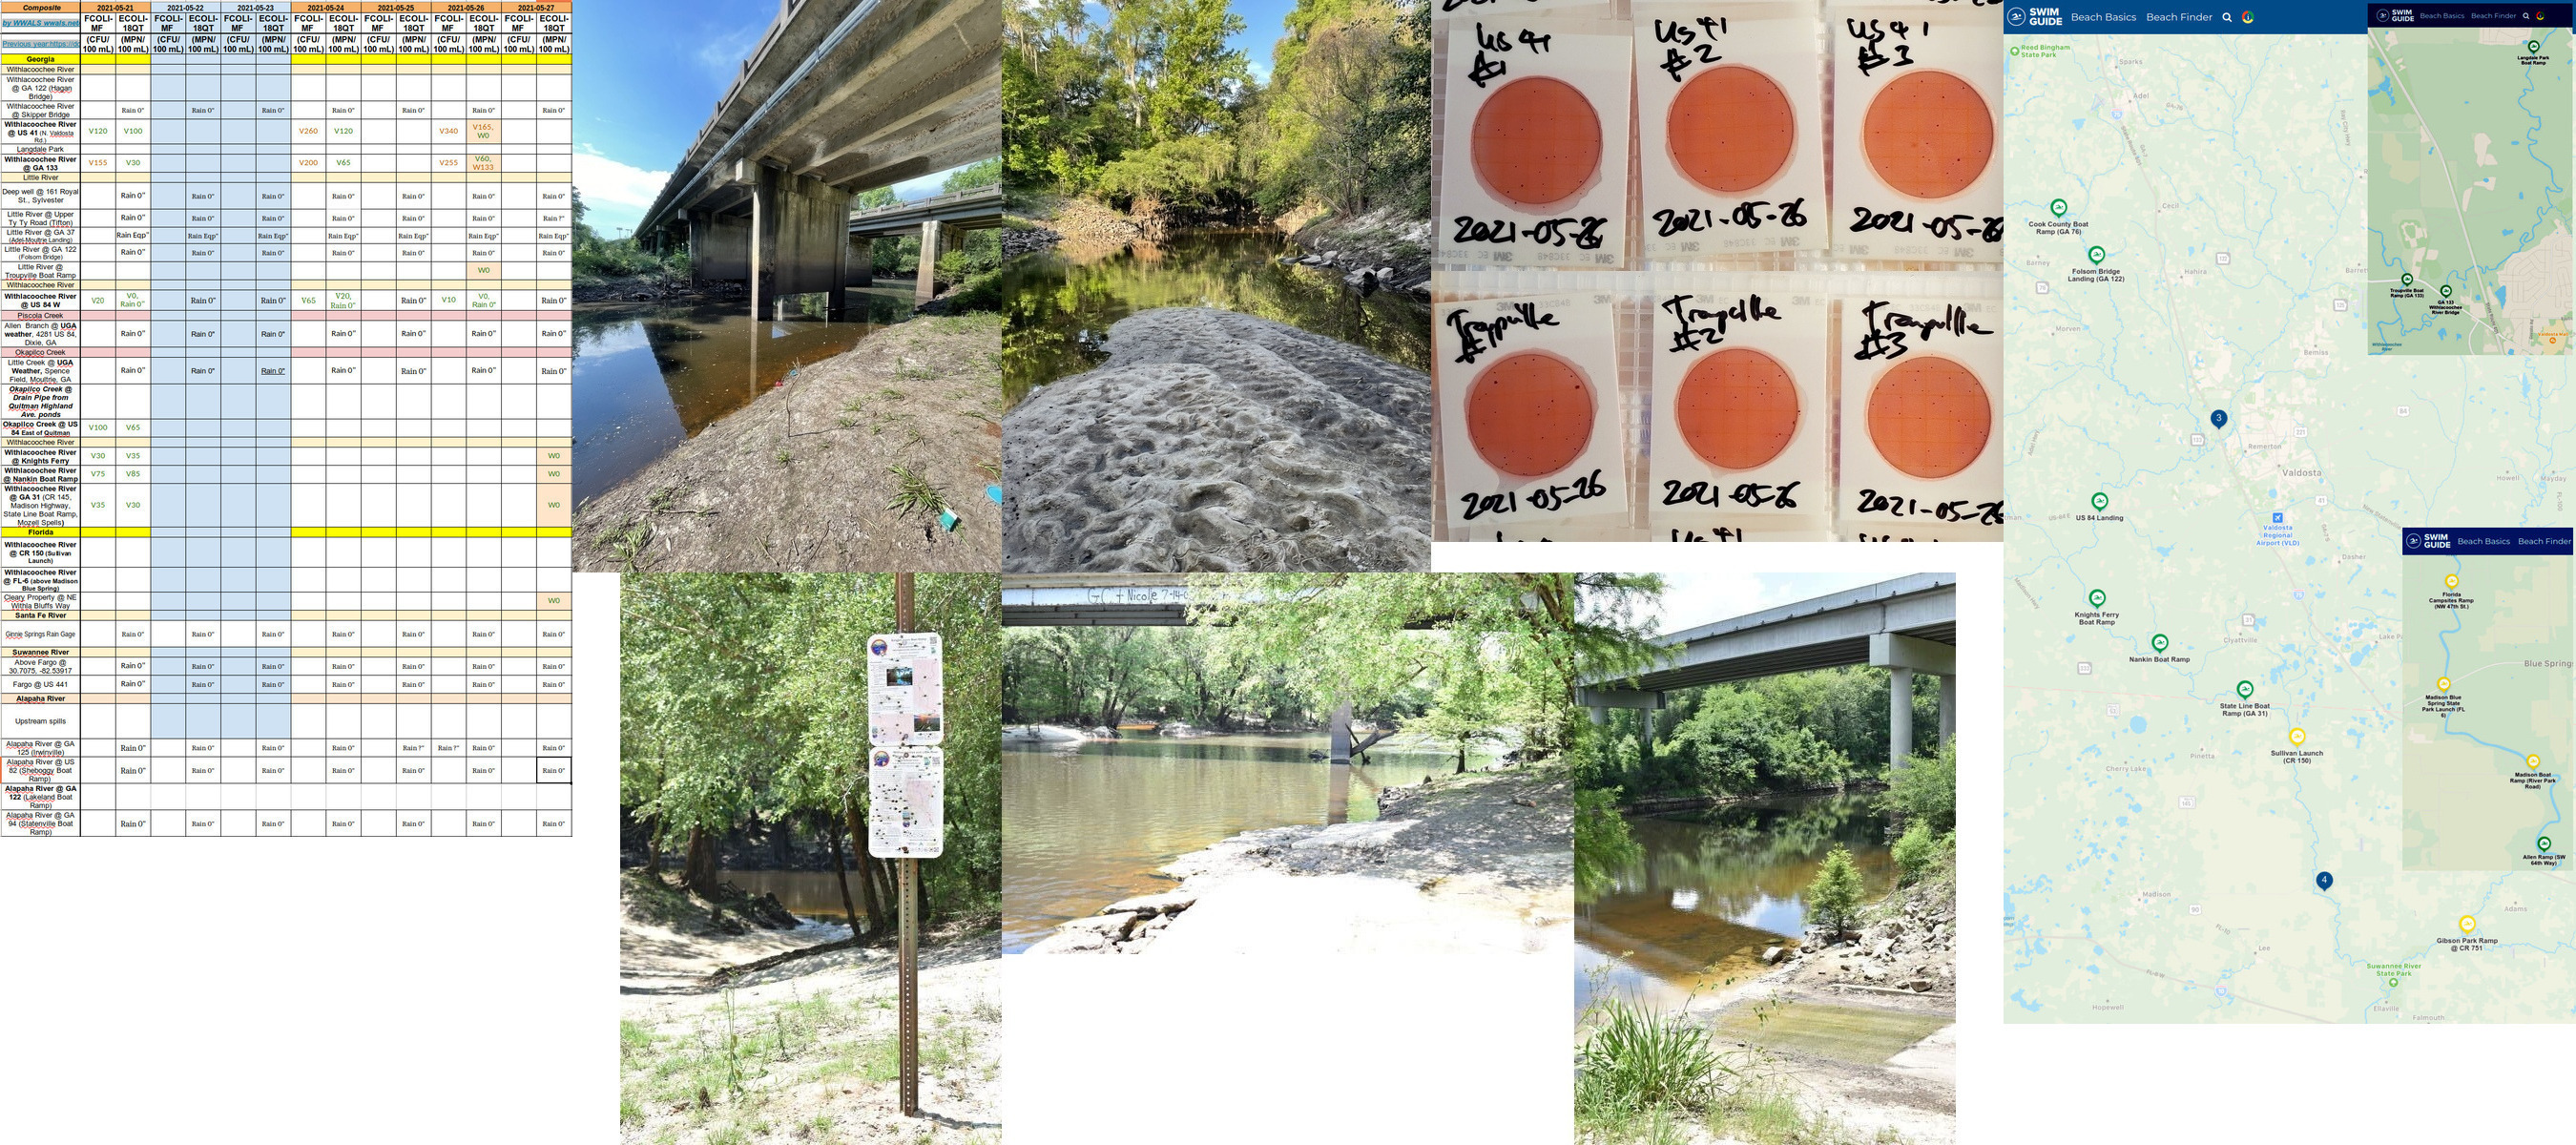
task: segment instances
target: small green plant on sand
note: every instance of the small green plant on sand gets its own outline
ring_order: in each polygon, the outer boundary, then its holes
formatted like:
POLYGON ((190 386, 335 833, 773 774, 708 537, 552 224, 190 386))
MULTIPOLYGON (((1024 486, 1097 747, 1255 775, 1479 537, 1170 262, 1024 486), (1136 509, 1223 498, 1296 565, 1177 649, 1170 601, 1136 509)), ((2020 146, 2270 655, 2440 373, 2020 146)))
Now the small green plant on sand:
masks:
POLYGON ((1805 905, 1816 921, 1834 931, 1848 930, 1857 916, 1864 890, 1860 875, 1847 848, 1838 843, 1829 854, 1805 893, 1805 905))
POLYGON ((907 516, 935 517, 946 507, 943 493, 935 486, 905 465, 898 464, 889 468, 889 474, 896 482, 896 493, 888 507, 907 516))

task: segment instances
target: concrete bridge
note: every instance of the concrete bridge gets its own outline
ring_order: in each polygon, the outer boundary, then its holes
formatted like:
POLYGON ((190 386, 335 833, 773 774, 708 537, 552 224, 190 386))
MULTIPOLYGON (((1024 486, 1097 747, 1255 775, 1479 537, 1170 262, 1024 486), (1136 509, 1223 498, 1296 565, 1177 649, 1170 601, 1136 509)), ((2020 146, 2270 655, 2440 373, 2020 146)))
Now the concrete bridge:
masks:
MULTIPOLYGON (((1006 626, 1177 626, 1187 624, 1191 596, 1187 574, 1143 573, 1008 574, 1002 578, 1002 624, 1006 626)), ((1355 744, 1351 730, 1352 706, 1345 701, 1329 716, 1330 759, 1334 764, 1348 765, 1354 752, 1364 750, 1392 732, 1383 731, 1355 744)), ((1427 621, 1413 627, 1432 627, 1427 621)))
MULTIPOLYGON (((1939 742, 1947 743, 1955 731, 1955 574, 1933 573, 1913 575, 1761 611, 1666 636, 1658 641, 1671 651, 1663 666, 1631 680, 1597 681, 1579 689, 1578 699, 1600 722, 1611 707, 1658 711, 1669 691, 1731 681, 1859 664, 1888 668, 1891 675, 1891 768, 1902 769, 1913 738, 1911 696, 1915 673, 1933 674, 1939 681, 1939 742)), ((1652 753, 1650 724, 1644 751, 1652 753)))
MULTIPOLYGON (((835 315, 845 308, 845 287, 870 281, 863 269, 853 282, 849 202, 858 193, 1000 154, 999 73, 1002 0, 783 0, 775 19, 641 221, 636 234, 661 249, 685 235, 697 279, 749 281, 752 313, 786 295, 829 291, 835 315)), ((927 230, 919 295, 926 299, 937 233, 927 230)), ((954 220, 916 220, 923 227, 955 226, 954 220)))
POLYGON ((865 285, 873 283, 870 248, 873 239, 919 233, 921 254, 916 275, 916 306, 933 297, 935 264, 940 253, 953 248, 962 232, 1002 226, 1005 211, 1003 186, 996 184, 852 213, 849 220, 850 250, 849 285, 865 285))

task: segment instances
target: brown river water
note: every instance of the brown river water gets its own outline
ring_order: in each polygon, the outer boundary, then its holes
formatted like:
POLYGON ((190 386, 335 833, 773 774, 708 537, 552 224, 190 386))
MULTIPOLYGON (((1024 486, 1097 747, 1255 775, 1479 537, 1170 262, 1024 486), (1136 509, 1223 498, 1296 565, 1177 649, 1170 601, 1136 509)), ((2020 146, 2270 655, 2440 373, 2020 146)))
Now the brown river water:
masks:
POLYGON ((1005 954, 1023 950, 1070 918, 1087 915, 1118 899, 1170 888, 1173 883, 1152 873, 1173 859, 1245 831, 1281 826, 1376 819, 1378 789, 1411 784, 1455 768, 1455 756, 1372 750, 1369 765, 1349 768, 1338 817, 1331 765, 1307 756, 1326 747, 1325 737, 1232 735, 1177 739, 1132 734, 1125 740, 1062 745, 1061 750, 1006 750, 1003 757, 1003 940, 1005 954))
POLYGON ((1629 817, 1628 823, 1643 852, 1642 860, 1619 872, 1613 886, 1592 894, 1577 893, 1578 1012, 1598 989, 1617 992, 1664 1008, 1764 972, 1760 956, 1769 945, 1795 945, 1807 923, 1803 892, 1836 842, 1850 848, 1872 900, 1893 890, 1897 874, 1884 836, 1887 820, 1864 794, 1782 797, 1674 815, 1629 817))

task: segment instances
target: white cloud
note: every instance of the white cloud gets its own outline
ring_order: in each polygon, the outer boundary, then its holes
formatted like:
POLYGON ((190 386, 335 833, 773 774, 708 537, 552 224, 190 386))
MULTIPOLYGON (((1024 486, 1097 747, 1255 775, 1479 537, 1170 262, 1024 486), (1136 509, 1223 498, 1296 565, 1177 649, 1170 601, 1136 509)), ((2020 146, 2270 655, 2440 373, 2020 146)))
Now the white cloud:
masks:
POLYGON ((702 43, 696 54, 696 61, 710 76, 727 85, 740 73, 744 59, 768 30, 767 24, 748 28, 740 28, 702 43))
POLYGON ((669 170, 647 171, 595 153, 578 153, 573 156, 573 178, 586 203, 595 209, 605 206, 627 206, 638 212, 649 207, 671 174, 669 170))

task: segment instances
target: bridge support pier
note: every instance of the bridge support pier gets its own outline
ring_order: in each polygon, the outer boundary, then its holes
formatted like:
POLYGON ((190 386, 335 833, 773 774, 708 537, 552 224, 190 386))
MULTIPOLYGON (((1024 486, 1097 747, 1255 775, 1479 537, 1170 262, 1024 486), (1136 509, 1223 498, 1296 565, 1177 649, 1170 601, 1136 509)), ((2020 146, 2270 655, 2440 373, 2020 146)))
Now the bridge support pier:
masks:
POLYGON ((1351 729, 1352 705, 1347 701, 1337 705, 1329 719, 1329 753, 1330 763, 1339 767, 1346 767, 1351 763, 1353 738, 1351 729))
POLYGON ((1955 733, 1955 721, 1957 678, 1951 674, 1942 674, 1937 676, 1939 688, 1939 704, 1938 745, 1947 746, 1955 733))
POLYGON ((1916 672, 1933 674, 1941 680, 1940 707, 1940 739, 1946 743, 1954 725, 1952 694, 1955 669, 1955 647, 1893 633, 1881 632, 1870 636, 1869 664, 1890 670, 1890 771, 1903 770, 1909 765, 1912 743, 1912 681, 1916 672))
POLYGON ((916 285, 916 305, 926 304, 935 296, 936 288, 935 278, 936 264, 940 251, 943 224, 934 219, 925 219, 921 225, 920 254, 916 285))
POLYGON ((847 286, 873 286, 873 268, 872 264, 874 239, 869 237, 854 237, 849 240, 845 278, 847 286))
POLYGON ((1912 694, 1913 670, 1902 666, 1890 668, 1890 771, 1899 771, 1908 767, 1912 735, 1912 694))

